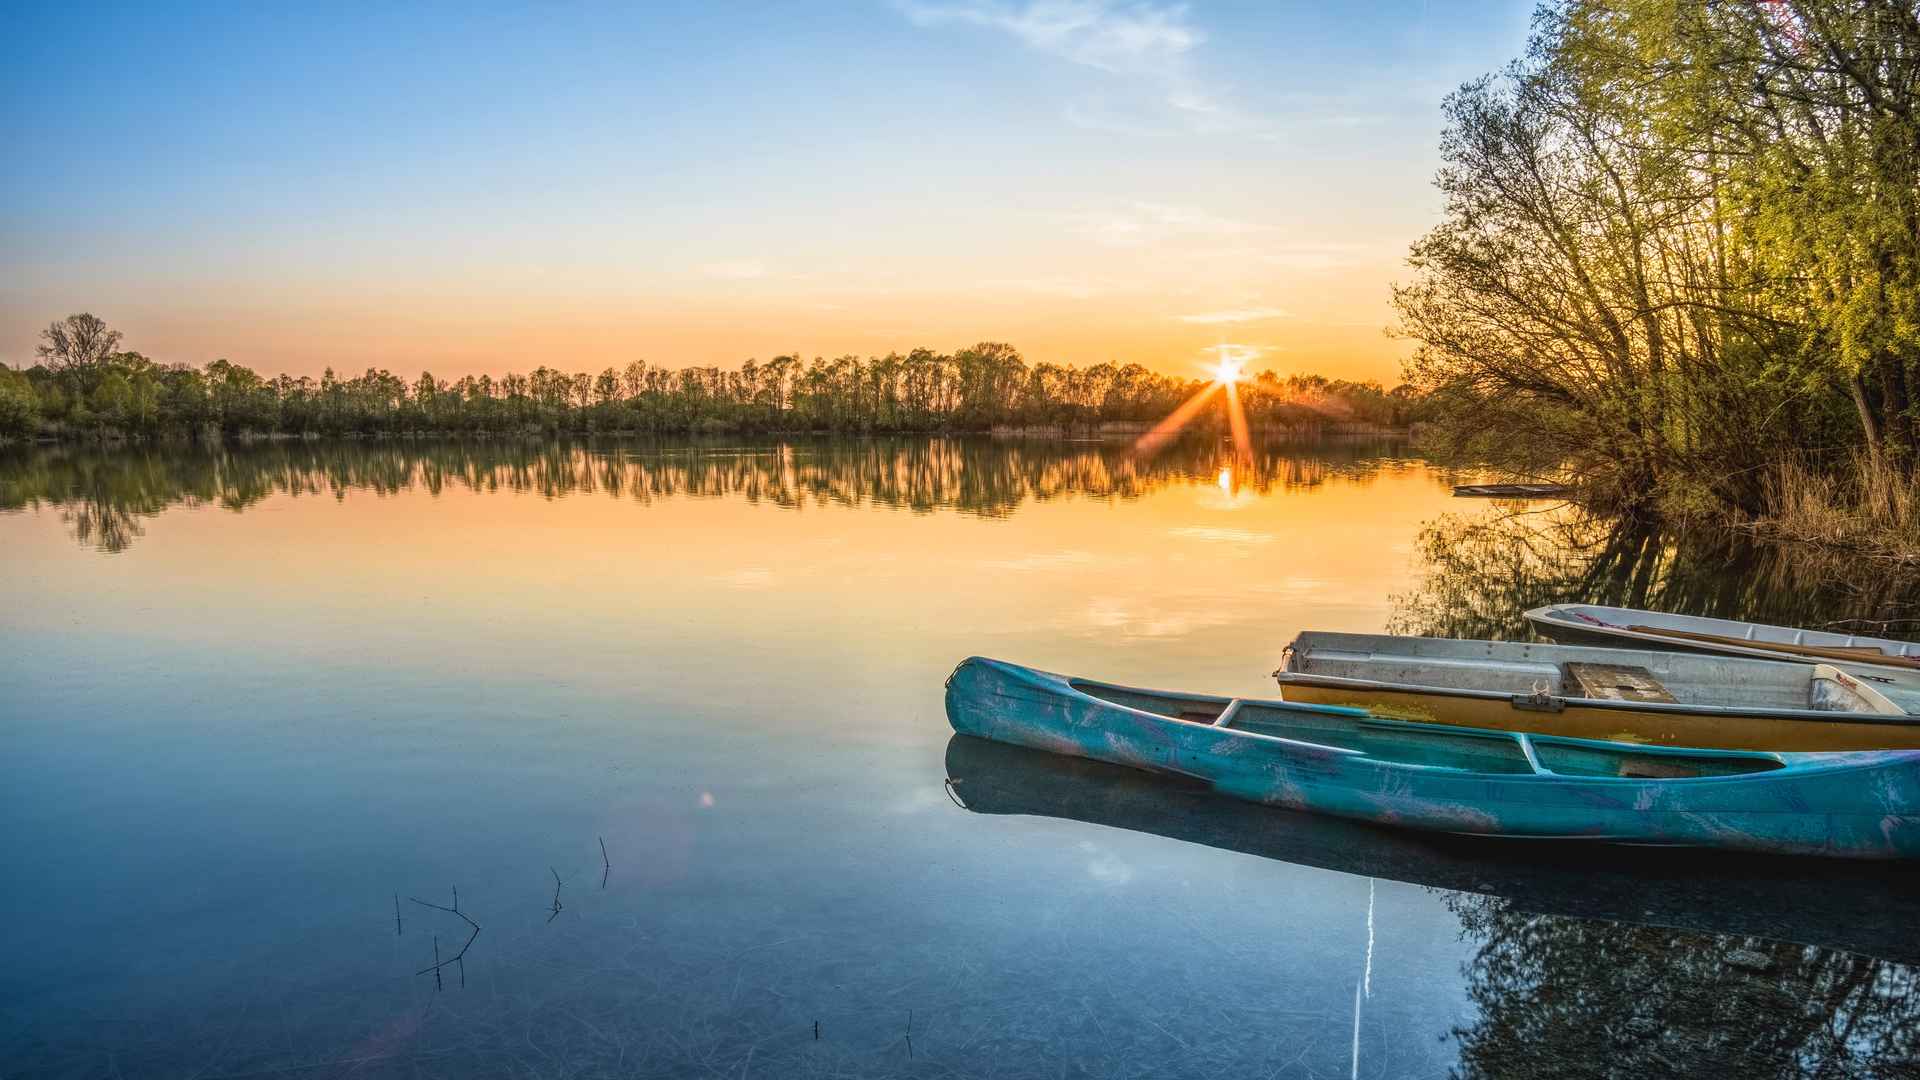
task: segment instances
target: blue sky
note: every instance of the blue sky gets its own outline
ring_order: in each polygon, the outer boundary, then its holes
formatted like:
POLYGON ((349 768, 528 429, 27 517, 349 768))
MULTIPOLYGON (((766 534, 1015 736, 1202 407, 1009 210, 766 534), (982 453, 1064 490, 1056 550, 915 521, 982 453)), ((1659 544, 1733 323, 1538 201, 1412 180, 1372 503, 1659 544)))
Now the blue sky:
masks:
POLYGON ((552 348, 596 367, 638 354, 659 363, 727 363, 787 350, 827 354, 1008 339, 1038 360, 1138 360, 1172 371, 1230 336, 1262 356, 1255 366, 1337 368, 1390 377, 1396 346, 1381 337, 1387 290, 1407 246, 1432 221, 1440 97, 1459 82, 1502 65, 1524 46, 1525 4, 1152 4, 903 0, 847 4, 437 5, 297 10, 278 5, 11 6, 0 54, 0 122, 16 163, 0 177, 0 360, 24 361, 37 327, 72 310, 96 310, 155 358, 200 363, 221 355, 268 370, 528 368, 552 348))

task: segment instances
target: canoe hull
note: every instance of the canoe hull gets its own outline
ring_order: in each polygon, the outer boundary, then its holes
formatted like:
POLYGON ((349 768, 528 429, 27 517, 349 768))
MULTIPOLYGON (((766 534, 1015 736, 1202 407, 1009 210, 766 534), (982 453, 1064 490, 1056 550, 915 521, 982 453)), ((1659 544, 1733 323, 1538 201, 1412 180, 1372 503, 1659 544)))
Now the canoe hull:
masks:
MULTIPOLYGON (((981 657, 962 662, 948 681, 946 704, 951 725, 962 734, 1201 780, 1223 794, 1250 801, 1400 827, 1466 834, 1582 839, 1862 858, 1920 858, 1920 751, 1779 756, 1786 765, 1766 774, 1665 779, 1470 772, 1394 762, 1326 745, 1267 736, 1130 709, 1081 692, 1067 678, 981 657)), ((1526 736, 1486 733, 1493 738, 1526 740, 1526 736)), ((1410 730, 1459 732, 1400 724, 1410 730)))

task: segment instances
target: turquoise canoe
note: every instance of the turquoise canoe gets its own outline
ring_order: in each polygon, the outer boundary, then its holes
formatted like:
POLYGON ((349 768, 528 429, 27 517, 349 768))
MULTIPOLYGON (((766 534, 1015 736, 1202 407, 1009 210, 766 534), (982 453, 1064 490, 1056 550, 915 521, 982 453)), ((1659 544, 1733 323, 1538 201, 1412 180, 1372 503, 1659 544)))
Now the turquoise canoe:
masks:
POLYGON ((951 726, 962 734, 1200 780, 1219 793, 1256 802, 1395 826, 1463 834, 1576 839, 1859 858, 1920 858, 1920 750, 1787 753, 1658 747, 1384 719, 1355 708, 1165 692, 1087 681, 975 656, 961 663, 947 681, 946 707, 951 726))

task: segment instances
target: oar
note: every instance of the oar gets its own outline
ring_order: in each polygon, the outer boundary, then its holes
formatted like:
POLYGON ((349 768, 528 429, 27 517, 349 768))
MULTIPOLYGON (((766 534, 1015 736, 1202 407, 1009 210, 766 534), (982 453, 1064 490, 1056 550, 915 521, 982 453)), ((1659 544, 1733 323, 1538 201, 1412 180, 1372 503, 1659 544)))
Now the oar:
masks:
POLYGON ((1920 660, 1890 655, 1880 649, 1868 646, 1817 646, 1747 639, 1715 634, 1633 624, 1625 629, 1647 635, 1713 643, 1849 662, 1861 662, 1920 670, 1920 660))

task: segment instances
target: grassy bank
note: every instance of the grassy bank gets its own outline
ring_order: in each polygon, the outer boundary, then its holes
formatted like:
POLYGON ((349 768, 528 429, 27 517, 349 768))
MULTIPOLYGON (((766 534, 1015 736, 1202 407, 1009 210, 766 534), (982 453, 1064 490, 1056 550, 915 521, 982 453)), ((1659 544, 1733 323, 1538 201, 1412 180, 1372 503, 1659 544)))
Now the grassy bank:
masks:
POLYGON ((1765 490, 1765 512, 1741 523, 1743 527, 1769 539, 1813 544, 1920 569, 1920 473, 1905 473, 1896 466, 1860 457, 1844 472, 1823 471, 1795 461, 1777 466, 1768 477, 1765 490))

